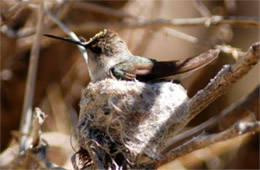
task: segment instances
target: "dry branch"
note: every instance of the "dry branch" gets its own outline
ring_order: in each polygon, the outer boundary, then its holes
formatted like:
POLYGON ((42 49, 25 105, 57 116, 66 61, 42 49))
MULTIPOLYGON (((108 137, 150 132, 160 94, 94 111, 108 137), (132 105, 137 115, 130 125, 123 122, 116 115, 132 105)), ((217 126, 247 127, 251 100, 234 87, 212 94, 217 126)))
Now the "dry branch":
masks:
POLYGON ((177 147, 170 151, 166 158, 164 158, 158 161, 152 162, 153 166, 157 167, 163 164, 173 160, 178 157, 182 156, 195 150, 208 146, 217 142, 223 141, 226 140, 239 136, 246 134, 255 133, 260 131, 260 122, 239 122, 227 130, 223 131, 224 132, 208 135, 204 135, 203 133, 200 135, 192 139, 177 147))
POLYGON ((259 20, 254 18, 234 17, 212 16, 212 17, 190 18, 168 19, 163 19, 145 20, 132 22, 106 23, 94 22, 90 22, 79 25, 71 25, 71 29, 76 31, 77 32, 89 31, 101 29, 108 27, 109 28, 130 28, 134 29, 141 28, 145 28, 176 27, 182 27, 201 26, 205 26, 207 27, 222 24, 227 24, 241 26, 255 26, 259 28, 260 24, 259 20))
MULTIPOLYGON (((185 27, 198 26, 204 26, 208 27, 216 25, 225 24, 235 25, 242 26, 255 26, 259 28, 260 24, 259 20, 253 17, 230 17, 216 16, 212 16, 212 17, 190 18, 168 19, 160 19, 148 20, 140 19, 135 21, 129 22, 111 22, 107 23, 95 22, 88 22, 81 24, 73 25, 68 25, 69 28, 78 34, 83 34, 83 33, 101 30, 105 28, 116 29, 116 28, 120 28, 127 29, 125 28, 137 29, 142 28, 144 29, 151 28, 172 27, 170 28, 177 27, 182 27, 187 26, 185 27)), ((19 48, 23 50, 28 48, 31 46, 32 42, 30 41, 26 42, 26 41, 19 45, 19 48)), ((52 34, 57 35, 60 31, 59 29, 53 29, 52 34)))
POLYGON ((33 127, 32 136, 32 140, 31 144, 32 148, 34 148, 39 144, 41 132, 41 127, 44 122, 46 117, 48 116, 38 108, 35 108, 34 114, 33 127))
MULTIPOLYGON (((203 132, 207 132, 205 131, 210 130, 212 134, 212 131, 213 127, 215 133, 219 132, 223 129, 224 130, 228 128, 236 122, 251 114, 255 114, 255 117, 259 116, 259 85, 256 89, 247 96, 241 99, 224 110, 219 114, 211 118, 207 121, 201 124, 174 137, 164 149, 163 152, 167 152, 173 148, 175 144, 186 139, 191 138, 197 134, 203 132)), ((259 120, 259 118, 256 119, 259 120)))
POLYGON ((31 51, 30 58, 29 68, 26 85, 24 100, 22 115, 22 118, 20 124, 20 130, 23 136, 21 137, 20 142, 20 151, 22 151, 26 148, 25 143, 27 139, 27 136, 29 132, 32 116, 32 108, 34 92, 36 77, 38 65, 39 52, 40 48, 40 43, 43 29, 44 9, 44 0, 40 2, 37 20, 37 29, 35 37, 33 46, 31 51))
POLYGON ((188 104, 189 108, 189 111, 192 111, 192 114, 186 119, 187 123, 193 118, 201 111, 207 107, 210 103, 220 96, 225 93, 227 89, 231 86, 247 73, 253 66, 257 64, 260 56, 259 52, 260 52, 260 42, 253 44, 249 49, 246 55, 240 58, 235 64, 231 65, 224 65, 223 67, 215 77, 210 82, 205 88, 197 92, 197 94, 189 100, 188 104))
MULTIPOLYGON (((47 10, 45 10, 45 14, 55 23, 68 35, 74 40, 76 41, 80 41, 80 40, 74 32, 72 31, 64 24, 55 16, 47 10)), ((86 51, 85 48, 79 45, 77 45, 80 51, 81 52, 86 63, 87 65, 88 63, 88 56, 86 51)))
MULTIPOLYGON (((254 43, 249 49, 246 55, 234 64, 232 65, 225 65, 214 78, 210 82, 205 88, 201 90, 185 104, 188 109, 183 111, 185 113, 181 113, 188 116, 182 118, 182 122, 174 126, 175 129, 181 129, 192 119, 199 113, 203 110, 211 103, 227 91, 227 89, 244 76, 258 61, 260 56, 259 51, 260 53, 260 43, 254 43)), ((161 165, 174 159, 179 155, 171 151, 171 155, 176 155, 174 156, 169 156, 158 161, 154 161, 151 165, 157 166, 161 165)), ((233 136, 229 134, 231 133, 231 132, 227 131, 228 132, 223 132, 225 136, 221 135, 217 135, 217 140, 212 140, 215 141, 219 141, 222 139, 226 139, 226 133, 228 137, 232 136, 233 137, 239 134, 233 136)), ((208 139, 203 139, 204 143, 203 147, 213 143, 210 142, 212 138, 206 138, 208 139)), ((188 146, 184 146, 192 150, 186 150, 189 152, 193 151, 196 147, 192 147, 193 150, 188 146)), ((235 133, 231 130, 233 135, 235 133)), ((199 145, 196 142, 195 145, 199 145)), ((182 151, 185 153, 187 151, 182 151)), ((259 130, 259 127, 256 129, 259 130)), ((181 151, 177 151, 181 153, 181 151)), ((167 147, 171 148, 170 146, 167 147)), ((259 124, 256 125, 259 126, 259 124)), ((171 133, 177 133, 176 132, 171 133)))
POLYGON ((114 17, 123 18, 129 18, 138 19, 141 17, 128 13, 127 13, 121 10, 118 10, 107 7, 102 6, 97 4, 87 2, 85 3, 74 3, 73 6, 74 7, 78 9, 83 9, 83 10, 95 12, 107 15, 114 17))

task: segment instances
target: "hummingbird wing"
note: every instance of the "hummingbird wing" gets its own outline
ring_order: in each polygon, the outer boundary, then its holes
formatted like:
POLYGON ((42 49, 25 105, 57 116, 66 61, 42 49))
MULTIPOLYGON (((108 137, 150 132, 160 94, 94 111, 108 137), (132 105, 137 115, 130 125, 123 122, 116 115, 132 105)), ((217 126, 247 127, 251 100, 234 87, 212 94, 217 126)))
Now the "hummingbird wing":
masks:
POLYGON ((127 58, 127 59, 116 65, 111 69, 112 73, 117 79, 121 79, 130 80, 137 79, 141 81, 145 81, 164 78, 169 76, 176 75, 192 71, 194 71, 210 63, 215 60, 218 56, 219 52, 219 50, 208 50, 208 51, 194 57, 186 59, 169 61, 156 61, 156 60, 138 56, 131 56, 127 58))
POLYGON ((139 76, 143 76, 149 74, 154 65, 152 59, 137 57, 139 56, 133 56, 135 60, 132 60, 130 59, 126 61, 124 61, 114 66, 111 70, 112 74, 118 79, 133 80, 137 78, 139 76), (143 61, 140 61, 141 59, 143 61), (139 58, 140 60, 138 60, 139 58))

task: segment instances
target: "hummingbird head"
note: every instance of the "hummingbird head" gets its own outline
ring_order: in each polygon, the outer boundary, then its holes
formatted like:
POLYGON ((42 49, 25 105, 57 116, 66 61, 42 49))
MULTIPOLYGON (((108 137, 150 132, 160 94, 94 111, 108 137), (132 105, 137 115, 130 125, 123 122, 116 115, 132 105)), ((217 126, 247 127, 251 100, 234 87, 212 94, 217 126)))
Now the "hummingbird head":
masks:
POLYGON ((107 57, 111 57, 119 55, 123 55, 126 53, 130 53, 126 44, 119 36, 116 32, 106 29, 105 30, 98 33, 88 41, 84 43, 84 46, 87 50, 89 55, 91 55, 91 53, 96 57, 104 56, 107 57))
POLYGON ((70 38, 66 38, 58 37, 53 35, 45 34, 44 35, 48 37, 66 41, 83 46, 87 50, 89 67, 90 74, 92 75, 92 81, 95 81, 103 79, 106 77, 112 67, 117 64, 121 62, 121 60, 127 57, 132 55, 128 48, 126 44, 119 36, 116 32, 106 29, 98 33, 88 41, 77 41, 73 40, 70 38))
POLYGON ((114 56, 118 54, 122 55, 123 54, 127 53, 128 54, 130 52, 125 42, 121 39, 117 33, 111 30, 105 29, 102 31, 101 31, 98 33, 88 41, 76 41, 70 38, 65 38, 52 35, 48 34, 43 34, 46 36, 52 38, 66 41, 72 43, 80 45, 84 47, 88 51, 88 55, 90 53, 93 53, 95 57, 96 56, 104 55, 108 57, 114 56))

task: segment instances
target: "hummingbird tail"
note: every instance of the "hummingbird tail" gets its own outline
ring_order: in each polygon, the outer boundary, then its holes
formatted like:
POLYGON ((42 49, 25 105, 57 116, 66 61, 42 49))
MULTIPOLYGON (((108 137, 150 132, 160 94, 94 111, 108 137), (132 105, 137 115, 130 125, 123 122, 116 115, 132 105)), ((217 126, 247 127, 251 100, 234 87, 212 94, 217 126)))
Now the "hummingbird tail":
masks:
POLYGON ((72 43, 83 46, 84 48, 84 44, 82 42, 74 40, 70 38, 66 38, 65 36, 65 38, 52 35, 48 34, 43 34, 44 36, 49 37, 55 39, 66 41, 72 43))

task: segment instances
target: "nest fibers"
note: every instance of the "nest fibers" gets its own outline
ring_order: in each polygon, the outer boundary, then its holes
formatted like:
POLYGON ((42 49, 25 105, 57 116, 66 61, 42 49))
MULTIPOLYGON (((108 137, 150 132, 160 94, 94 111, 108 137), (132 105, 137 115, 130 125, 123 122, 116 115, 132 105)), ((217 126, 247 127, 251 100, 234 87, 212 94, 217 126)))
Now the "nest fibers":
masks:
POLYGON ((144 83, 137 81, 125 81, 109 79, 92 83, 91 83, 83 90, 80 105, 80 115, 78 127, 79 133, 79 142, 81 147, 88 150, 89 145, 89 141, 93 141, 107 153, 111 156, 121 153, 127 160, 137 161, 138 156, 144 156, 152 159, 156 159, 166 141, 175 134, 177 126, 182 119, 181 115, 184 109, 186 109, 184 102, 188 99, 185 89, 181 85, 170 82, 144 83))

